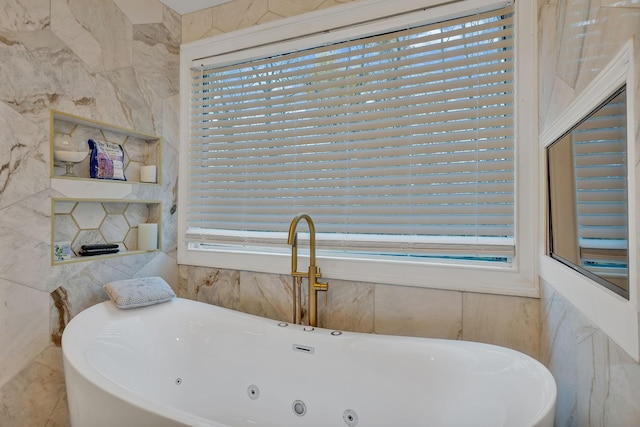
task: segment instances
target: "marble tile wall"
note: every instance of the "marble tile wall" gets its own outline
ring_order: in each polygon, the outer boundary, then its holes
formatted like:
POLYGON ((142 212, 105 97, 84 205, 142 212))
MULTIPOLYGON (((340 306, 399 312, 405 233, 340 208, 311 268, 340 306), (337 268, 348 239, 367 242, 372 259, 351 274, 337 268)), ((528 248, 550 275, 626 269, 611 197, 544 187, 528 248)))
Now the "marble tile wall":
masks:
MULTIPOLYGON (((58 340, 66 322, 81 310, 106 298, 100 288, 105 281, 158 273, 176 287, 180 295, 276 319, 290 319, 291 282, 290 277, 182 266, 176 272, 175 251, 176 227, 174 218, 178 139, 178 45, 186 42, 338 4, 342 0, 238 0, 181 17, 154 0, 133 3, 121 0, 0 0, 0 195, 0 235, 4 243, 0 263, 0 321, 0 426, 68 426, 59 348, 49 344, 58 340), (163 187, 134 187, 122 198, 163 200, 163 253, 50 267, 51 199, 64 196, 49 180, 48 113, 51 108, 163 136, 163 187)), ((542 305, 534 299, 352 282, 333 281, 328 306, 320 305, 322 326, 348 330, 483 341, 511 347, 541 358, 553 371, 559 387, 557 426, 625 426, 637 423, 640 367, 555 291, 552 284, 544 284, 542 305)), ((584 88, 622 43, 640 30, 640 12, 635 1, 585 0, 539 0, 539 121, 541 131, 584 88)))
MULTIPOLYGON (((319 300, 319 327, 359 332, 465 340, 489 343, 516 349, 538 358, 539 315, 539 299, 493 295, 335 280, 330 280, 330 290, 326 306, 322 296, 319 300)), ((179 269, 179 285, 177 292, 179 296, 277 320, 291 321, 293 315, 292 306, 292 280, 290 276, 206 268, 181 265, 179 269)), ((303 321, 306 321, 306 298, 303 290, 303 321)))
MULTIPOLYGON (((638 425, 640 406, 637 397, 640 392, 640 365, 635 362, 602 331, 595 326, 568 301, 554 289, 554 283, 544 283, 542 287, 540 352, 542 360, 554 374, 558 387, 556 425, 561 427, 604 426, 616 427, 638 425)), ((538 0, 539 104, 539 131, 544 132, 554 120, 607 64, 629 39, 635 38, 635 69, 640 65, 640 50, 637 43, 640 35, 640 3, 635 1, 583 0, 538 0)), ((640 141, 640 98, 635 98, 636 154, 640 141)), ((636 183, 640 180, 638 157, 634 162, 636 183)), ((637 91, 640 87, 637 81, 630 83, 637 91)), ((640 195, 636 193, 636 205, 640 200, 640 195)), ((636 227, 640 220, 635 217, 636 227)))
POLYGON ((182 39, 183 43, 189 42, 240 29, 304 13, 327 8, 352 1, 351 0, 234 0, 224 4, 188 14, 182 17, 182 39))
POLYGON ((622 427, 638 425, 640 418, 640 366, 601 330, 595 326, 574 306, 547 283, 542 284, 540 359, 553 373, 558 389, 557 405, 555 425, 559 427, 578 427, 599 426, 622 427))
POLYGON ((68 426, 59 344, 65 323, 81 310, 107 298, 101 286, 108 281, 138 276, 159 275, 177 286, 175 214, 178 146, 178 67, 182 28, 181 17, 157 0, 146 0, 143 8, 132 7, 130 2, 107 0, 0 0, 0 241, 0 426, 68 426), (106 198, 105 193, 129 200, 162 200, 163 251, 115 258, 51 266, 52 199, 66 197, 68 187, 50 178, 49 117, 52 109, 163 137, 162 186, 126 184, 113 187, 102 185, 87 190, 87 198, 106 198))

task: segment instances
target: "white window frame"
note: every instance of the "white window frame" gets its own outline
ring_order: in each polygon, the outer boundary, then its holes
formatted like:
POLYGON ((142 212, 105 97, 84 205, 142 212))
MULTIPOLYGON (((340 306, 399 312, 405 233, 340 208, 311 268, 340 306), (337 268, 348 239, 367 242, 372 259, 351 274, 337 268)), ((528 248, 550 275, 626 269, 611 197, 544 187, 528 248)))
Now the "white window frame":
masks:
MULTIPOLYGON (((515 4, 516 129, 516 193, 515 226, 516 254, 510 266, 439 261, 375 260, 360 258, 345 258, 318 255, 318 263, 322 268, 324 278, 399 285, 533 297, 538 297, 535 256, 536 232, 537 156, 536 85, 530 82, 537 82, 535 49, 536 15, 535 5, 531 2, 523 1, 515 4)), ((438 0, 362 0, 241 30, 186 44, 181 46, 180 83, 181 104, 180 111, 180 177, 188 177, 189 132, 191 68, 193 61, 224 55, 230 63, 248 59, 246 52, 250 48, 252 57, 289 51, 306 46, 308 37, 314 37, 314 42, 319 43, 395 29, 401 29, 413 25, 440 21, 472 12, 488 10, 506 4, 495 0, 467 0, 449 3, 438 0)), ((186 195, 188 191, 186 179, 179 179, 178 264, 280 274, 288 274, 290 270, 290 252, 252 252, 230 249, 215 249, 208 251, 190 250, 186 238, 186 195)), ((303 265, 306 261, 302 255, 298 265, 303 265)))
POLYGON ((539 241, 540 277, 564 297, 630 355, 635 361, 640 361, 640 335, 639 317, 640 297, 637 280, 638 267, 637 234, 636 184, 637 168, 635 146, 636 117, 634 99, 636 101, 634 59, 634 42, 630 39, 611 61, 571 103, 561 115, 540 136, 540 158, 544 160, 546 148, 599 105, 625 83, 627 92, 627 165, 628 219, 629 300, 624 298, 546 254, 546 231, 548 226, 546 176, 546 162, 540 161, 540 178, 541 198, 539 206, 540 226, 539 241))

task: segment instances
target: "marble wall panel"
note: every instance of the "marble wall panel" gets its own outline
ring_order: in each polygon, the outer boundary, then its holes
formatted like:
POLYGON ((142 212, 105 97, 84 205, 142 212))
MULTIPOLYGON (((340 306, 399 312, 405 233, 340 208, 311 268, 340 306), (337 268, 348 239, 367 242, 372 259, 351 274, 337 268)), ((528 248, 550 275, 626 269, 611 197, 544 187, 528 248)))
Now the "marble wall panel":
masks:
POLYGON ((32 358, 49 344, 48 311, 49 300, 48 293, 17 284, 6 280, 0 279, 0 337, 0 362, 0 390, 7 381, 21 370, 24 364, 24 360, 32 358), (26 329, 29 333, 25 334, 26 329))
POLYGON ((134 2, 127 0, 114 0, 115 3, 121 11, 122 11, 132 24, 138 24, 161 23, 163 22, 163 4, 155 0, 138 0, 134 2))
POLYGON ((376 285, 375 294, 375 332, 380 334, 401 335, 450 339, 460 339, 462 335, 462 292, 384 285, 376 285))
POLYGON ((213 8, 209 8, 191 13, 183 16, 182 37, 184 43, 201 39, 224 33, 222 31, 213 28, 213 8))
POLYGON ((234 1, 217 6, 214 11, 212 17, 212 26, 225 33, 254 25, 258 23, 261 17, 267 13, 268 9, 268 2, 257 0, 234 0, 234 1))
POLYGON ((240 310, 240 272, 231 270, 213 269, 202 267, 194 267, 180 266, 180 283, 178 291, 179 296, 228 308, 240 310))
MULTIPOLYGON (((176 39, 174 34, 163 25, 157 24, 137 25, 134 32, 133 50, 134 54, 133 64, 138 78, 144 83, 142 87, 152 88, 152 92, 163 99, 173 96, 178 93, 179 82, 178 75, 179 51, 180 39, 176 39)), ((162 116, 158 116, 158 128, 162 130, 161 123, 162 116)))
MULTIPOLYGON (((469 294, 463 292, 333 280, 329 280, 328 302, 324 304, 324 293, 319 293, 318 325, 324 328, 358 332, 452 339, 464 339, 495 344, 519 350, 536 357, 538 353, 538 299, 491 295, 469 294)), ((293 316, 292 279, 289 275, 279 275, 188 266, 182 265, 180 269, 180 284, 176 291, 179 296, 193 299, 276 320, 291 321, 293 316)), ((302 287, 303 324, 308 322, 306 281, 302 287)))
POLYGON ((0 401, 4 403, 0 412, 0 424, 4 427, 23 427, 27 426, 40 427, 70 427, 70 422, 68 412, 61 349, 56 347, 49 347, 0 390, 0 401))
POLYGON ((637 397, 640 392, 640 366, 634 361, 602 331, 595 326, 567 300, 558 293, 549 284, 543 283, 542 290, 540 359, 550 370, 554 376, 558 389, 556 417, 555 422, 557 426, 579 427, 586 426, 635 426, 640 416, 640 404, 637 397))
POLYGON ((324 0, 309 0, 302 2, 294 0, 271 0, 269 3, 269 11, 282 17, 302 14, 319 9, 322 4, 323 4, 324 0))
POLYGON ((483 342, 512 348, 536 358, 538 357, 538 341, 540 321, 539 316, 540 308, 538 299, 497 295, 470 293, 464 293, 463 298, 463 312, 462 317, 463 331, 462 340, 483 342))
POLYGON ((118 105, 125 116, 127 122, 132 124, 132 127, 139 131, 148 132, 154 122, 154 118, 152 108, 148 101, 147 96, 139 86, 135 69, 130 67, 113 70, 103 73, 113 84, 118 105), (142 129, 143 126, 148 129, 142 129))
POLYGON ((179 95, 175 95, 164 100, 163 107, 163 134, 162 132, 163 141, 171 144, 175 151, 170 152, 168 156, 178 157, 176 154, 179 149, 180 144, 179 135, 179 95))
POLYGON ((0 10, 0 23, 3 29, 10 31, 32 31, 42 29, 48 27, 50 22, 50 0, 8 0, 3 2, 3 6, 0 10))
POLYGON ((0 209, 48 188, 49 167, 47 161, 49 157, 49 141, 46 133, 40 128, 24 118, 7 105, 0 101, 0 138, 3 142, 0 146, 0 209))
MULTIPOLYGON (((329 291, 326 295, 327 301, 325 305, 325 292, 320 292, 318 298, 318 320, 319 326, 330 329, 342 329, 357 332, 370 333, 374 332, 375 285, 369 283, 353 282, 338 280, 330 280, 329 291)), ((307 302, 303 300, 303 306, 306 312, 307 302)), ((303 297, 306 298, 307 292, 303 289, 303 297)), ((308 316, 303 316, 303 320, 307 320, 308 316)))
POLYGON ((164 252, 157 252, 154 257, 133 275, 133 277, 143 277, 160 276, 175 289, 177 289, 179 281, 178 269, 175 264, 175 256, 173 256, 164 252))
POLYGON ((130 66, 132 62, 132 24, 113 1, 89 0, 51 0, 51 30, 79 57, 85 62, 91 71, 106 71, 130 66))
POLYGON ((275 320, 284 321, 292 321, 292 282, 290 276, 286 275, 272 275, 249 272, 240 272, 239 283, 240 281, 240 297, 238 309, 242 311, 275 320))
POLYGON ((51 214, 51 197, 53 193, 49 191, 43 191, 10 206, 0 210, 0 241, 12 243, 3 245, 2 252, 4 256, 0 256, 0 277, 36 289, 46 291, 48 286, 48 280, 55 272, 50 265, 51 214))
POLYGON ((195 275, 195 272, 198 267, 189 266, 185 265, 178 265, 178 281, 177 285, 172 287, 177 296, 181 298, 190 298, 190 292, 189 288, 191 284, 197 279, 194 277, 190 277, 191 275, 195 275))
POLYGON ((34 33, 23 33, 7 34, 8 42, 0 44, 0 75, 3 83, 0 87, 0 100, 45 130, 49 128, 49 107, 114 124, 127 125, 116 97, 113 84, 99 74, 92 74, 84 63, 54 34, 47 30, 34 33))
POLYGON ((272 0, 268 2, 259 0, 235 0, 228 3, 188 14, 183 17, 182 38, 184 43, 197 40, 240 29, 272 21, 334 6, 351 1, 350 0, 272 0))
MULTIPOLYGON (((51 109, 153 134, 163 135, 163 119, 177 124, 178 51, 181 35, 181 17, 156 0, 144 0, 145 14, 131 9, 134 5, 127 4, 125 14, 113 0, 5 0, 0 8, 0 171, 0 238, 4 243, 0 259, 0 294, 3 300, 2 321, 6 328, 0 328, 0 426, 68 426, 65 398, 59 387, 62 383, 61 369, 53 369, 41 360, 29 363, 53 342, 58 343, 65 323, 84 308, 107 299, 101 285, 115 279, 159 275, 176 287, 178 280, 175 243, 171 243, 171 252, 153 253, 51 266, 51 199, 71 194, 75 197, 139 199, 137 184, 92 183, 70 187, 69 180, 49 180, 49 118, 51 109), (144 63, 133 63, 133 52, 145 51, 144 63)), ((174 147, 169 161, 163 163, 163 186, 147 186, 139 193, 148 200, 167 199, 162 214, 167 236, 175 234, 174 190, 177 182, 177 151, 174 147)), ((119 234, 123 224, 112 223, 107 233, 119 234)), ((175 236, 165 238, 175 242, 175 236)))

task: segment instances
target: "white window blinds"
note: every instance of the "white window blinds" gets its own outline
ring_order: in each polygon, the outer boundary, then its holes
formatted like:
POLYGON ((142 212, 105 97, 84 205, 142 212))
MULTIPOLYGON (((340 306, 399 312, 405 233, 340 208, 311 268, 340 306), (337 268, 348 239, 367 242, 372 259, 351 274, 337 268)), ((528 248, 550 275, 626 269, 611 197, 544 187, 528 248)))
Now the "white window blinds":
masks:
POLYGON ((316 224, 319 244, 338 249, 396 255, 485 257, 506 260, 514 254, 514 130, 513 13, 510 7, 439 23, 220 67, 195 67, 192 72, 191 117, 187 206, 187 239, 194 242, 250 244, 275 240, 283 245, 290 220, 299 212, 309 212, 316 224))

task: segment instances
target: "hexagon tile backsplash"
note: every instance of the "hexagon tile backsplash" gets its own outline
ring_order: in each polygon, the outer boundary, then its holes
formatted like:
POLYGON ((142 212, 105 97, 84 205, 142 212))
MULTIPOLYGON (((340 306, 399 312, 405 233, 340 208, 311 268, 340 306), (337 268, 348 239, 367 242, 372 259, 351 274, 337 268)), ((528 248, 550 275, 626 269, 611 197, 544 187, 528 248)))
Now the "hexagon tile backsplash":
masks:
POLYGON ((138 225, 142 223, 159 222, 160 203, 153 201, 144 201, 132 200, 127 202, 99 200, 80 200, 54 199, 53 235, 54 243, 65 242, 70 242, 72 250, 77 256, 83 244, 118 244, 121 251, 135 251, 138 247, 137 237, 138 225))

